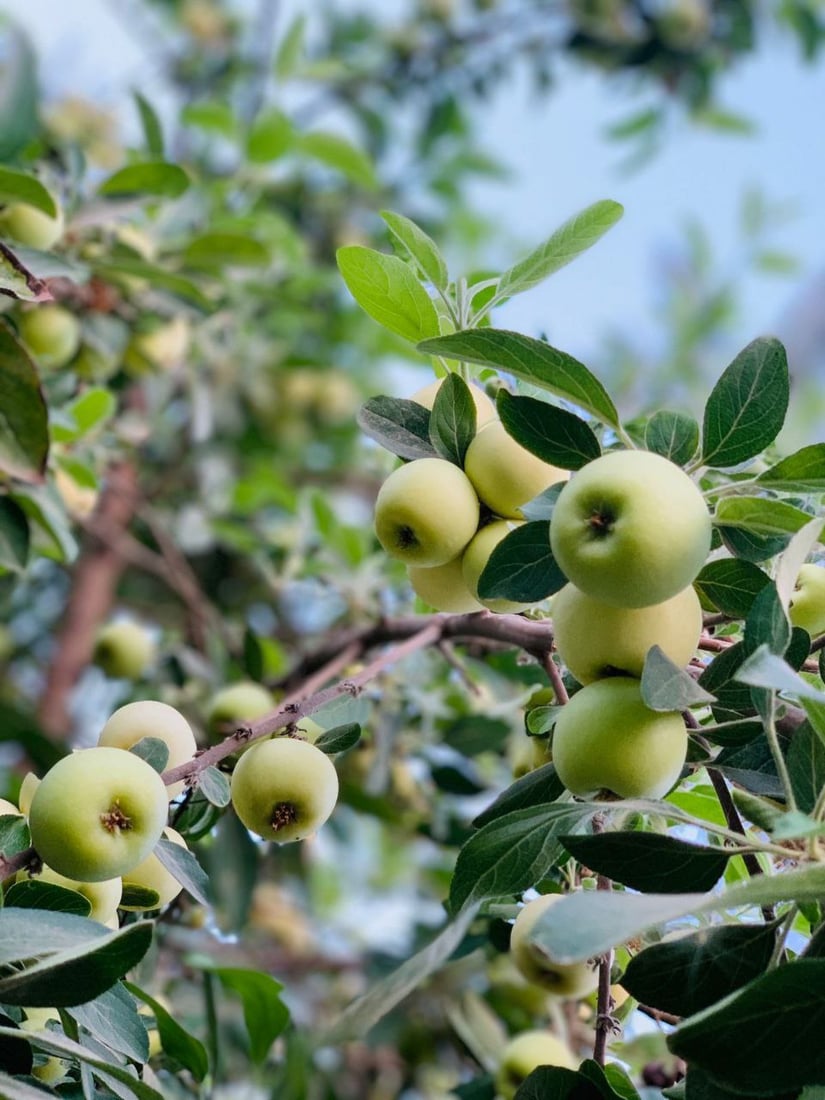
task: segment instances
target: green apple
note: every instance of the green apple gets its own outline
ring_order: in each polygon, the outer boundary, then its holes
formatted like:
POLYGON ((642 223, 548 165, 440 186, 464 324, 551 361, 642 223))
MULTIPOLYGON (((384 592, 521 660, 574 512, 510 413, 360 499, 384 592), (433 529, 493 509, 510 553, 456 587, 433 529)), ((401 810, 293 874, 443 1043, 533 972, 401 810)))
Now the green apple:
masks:
POLYGON ((18 875, 18 882, 31 879, 56 885, 77 892, 87 899, 91 905, 89 918, 104 924, 116 915, 122 892, 122 881, 120 876, 101 881, 86 882, 73 879, 60 874, 44 863, 41 871, 35 875, 27 871, 21 871, 18 875))
POLYGON ((501 421, 492 421, 476 434, 465 453, 464 470, 473 485, 480 500, 495 514, 504 518, 523 519, 520 507, 554 484, 568 480, 569 472, 544 462, 520 445, 507 431, 501 421))
POLYGON ((253 681, 245 680, 221 689, 213 697, 208 706, 208 724, 211 732, 226 734, 275 710, 277 705, 274 696, 266 687, 253 681))
POLYGON ((59 368, 65 366, 73 357, 80 347, 81 339, 81 326, 79 321, 71 312, 59 305, 48 304, 35 306, 22 313, 18 321, 20 337, 41 367, 48 368, 59 368))
POLYGON ((20 811, 24 816, 28 817, 30 813, 31 803, 35 792, 41 781, 35 773, 29 771, 23 779, 19 790, 18 801, 20 811))
POLYGON ((540 917, 562 898, 561 894, 548 894, 527 902, 519 912, 512 929, 510 944, 511 956, 522 975, 529 981, 560 997, 576 999, 589 995, 598 986, 598 968, 587 961, 569 964, 563 964, 555 960, 530 938, 540 917))
POLYGON ((380 543, 388 554, 411 565, 430 567, 441 566, 460 555, 477 530, 480 510, 478 499, 470 481, 459 467, 441 458, 422 458, 399 467, 386 479, 377 496, 375 508, 375 530, 380 543))
MULTIPOLYGON (((476 409, 476 422, 477 428, 497 418, 497 412, 495 404, 479 386, 471 383, 469 387, 476 409)), ((428 409, 432 410, 436 395, 444 381, 443 377, 420 389, 409 399, 428 409)))
POLYGON ((57 215, 53 217, 26 203, 15 202, 7 205, 0 212, 0 237, 7 237, 27 247, 45 251, 53 248, 64 234, 64 219, 62 210, 56 201, 57 215))
POLYGON ((825 633, 825 568, 809 563, 803 565, 800 569, 790 603, 789 616, 792 624, 805 630, 813 637, 825 633))
POLYGON ((664 602, 640 608, 619 607, 588 596, 573 585, 568 583, 553 599, 551 607, 555 643, 560 656, 571 673, 583 684, 618 673, 640 678, 648 649, 657 644, 676 665, 684 666, 694 654, 702 629, 702 608, 694 588, 690 586, 664 602))
POLYGON ((711 519, 703 497, 694 482, 675 464, 653 452, 613 451, 583 466, 562 489, 552 516, 550 536, 553 556, 570 581, 592 598, 623 607, 641 607, 664 602, 691 584, 705 562, 711 542, 711 519))
POLYGON ((462 571, 466 587, 487 609, 500 613, 516 613, 526 609, 532 605, 499 598, 483 600, 478 594, 479 581, 494 549, 518 524, 507 520, 496 520, 480 529, 466 548, 462 561, 462 571))
POLYGON ((688 733, 679 712, 657 712, 648 708, 641 699, 640 681, 629 677, 612 677, 593 682, 576 693, 560 711, 553 731, 552 744, 553 762, 560 779, 571 793, 583 799, 592 799, 607 791, 621 798, 661 798, 671 789, 679 777, 686 758, 688 733))
POLYGON ((166 787, 157 772, 138 756, 119 748, 104 746, 75 752, 63 758, 50 769, 37 788, 32 801, 29 822, 33 845, 42 859, 58 873, 81 882, 99 882, 121 876, 142 861, 153 849, 166 824, 168 805, 166 787))
MULTIPOLYGON (((162 909, 177 897, 182 889, 182 885, 161 862, 153 852, 140 863, 123 875, 123 887, 135 886, 157 892, 160 900, 148 909, 162 909)), ((188 848, 185 839, 173 828, 168 827, 163 830, 163 837, 181 847, 188 848)), ((143 906, 122 904, 120 908, 129 911, 143 911, 143 906)))
MULTIPOLYGON (((161 701, 143 700, 127 704, 115 711, 104 725, 98 740, 98 745, 127 750, 144 738, 153 738, 161 740, 168 746, 169 754, 166 769, 172 769, 191 760, 197 751, 197 744, 191 726, 177 709, 161 701)), ((169 801, 181 793, 185 785, 182 781, 167 787, 169 801)))
POLYGON ((548 1031, 538 1029, 524 1032, 512 1038, 504 1048, 495 1078, 496 1089, 503 1100, 513 1100, 520 1085, 539 1066, 555 1066, 574 1070, 578 1068, 579 1062, 565 1042, 548 1031))
POLYGON ((239 760, 232 775, 231 786, 232 803, 238 816, 247 829, 266 839, 282 843, 301 840, 315 833, 331 814, 338 798, 338 777, 334 765, 328 756, 307 741, 282 736, 253 746, 239 760))
POLYGON ((483 610, 483 606, 476 598, 466 585, 463 574, 463 556, 459 556, 441 566, 430 568, 412 566, 408 567, 408 577, 415 592, 425 603, 439 611, 454 613, 466 613, 483 610))
POLYGON ((98 632, 94 654, 94 662, 110 677, 136 680, 140 678, 153 663, 156 656, 156 646, 152 634, 141 624, 128 620, 119 620, 106 625, 98 632))

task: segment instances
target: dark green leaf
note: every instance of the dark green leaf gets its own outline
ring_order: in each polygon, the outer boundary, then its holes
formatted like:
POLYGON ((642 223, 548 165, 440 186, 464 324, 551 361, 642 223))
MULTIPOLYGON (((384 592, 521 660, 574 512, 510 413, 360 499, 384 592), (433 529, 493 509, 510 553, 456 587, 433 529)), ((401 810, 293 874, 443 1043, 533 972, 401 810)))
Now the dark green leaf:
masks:
POLYGON ((825 961, 801 959, 769 972, 723 1001, 683 1022, 668 1038, 668 1045, 675 1054, 702 1068, 714 1082, 750 1097, 769 1096, 798 1087, 825 1082, 825 1045, 819 1040, 825 1025, 825 1000, 821 993, 825 979, 825 961), (793 1057, 778 1057, 778 1052, 793 1052, 793 1057), (742 1034, 748 1034, 748 1043, 741 1043, 742 1034))
POLYGON ((553 1066, 540 1066, 531 1072, 524 1080, 515 1093, 515 1100, 604 1100, 605 1094, 597 1086, 577 1072, 563 1067, 553 1066))
POLYGON ((601 455, 601 446, 595 434, 586 422, 568 411, 531 397, 512 396, 505 390, 500 390, 497 397, 497 407, 502 422, 508 433, 522 446, 545 462, 567 470, 576 470, 601 455))
POLYGON ((424 276, 435 286, 442 290, 446 289, 448 282, 448 273, 446 264, 435 242, 417 225, 411 220, 400 214, 385 210, 380 213, 391 232, 418 266, 424 276))
POLYGON ((182 260, 190 267, 222 269, 230 267, 256 267, 268 265, 270 257, 268 249, 253 237, 238 233, 224 232, 210 232, 194 238, 187 245, 182 254, 182 260))
POLYGON ((593 204, 566 222, 552 234, 550 238, 523 260, 504 272, 501 277, 496 299, 501 300, 529 290, 566 265, 597 242, 622 216, 623 208, 619 203, 609 200, 603 200, 593 204))
POLYGON ((385 328, 409 341, 416 343, 439 333, 439 323, 434 304, 409 267, 404 261, 361 246, 345 246, 336 253, 340 272, 351 294, 370 317, 385 328))
POLYGON ((20 28, 9 20, 4 20, 0 28, 0 54, 3 60, 0 69, 0 160, 10 160, 37 135, 39 129, 37 60, 27 37, 20 28))
POLYGON ((357 723, 347 723, 324 731, 314 742, 314 746, 330 756, 346 751, 356 745, 361 737, 361 725, 357 723))
POLYGON ((36 177, 4 166, 0 166, 0 204, 19 202, 35 208, 52 218, 57 217, 57 208, 51 194, 36 177))
POLYGON ((72 914, 82 917, 87 917, 91 910, 91 904, 87 898, 75 890, 33 878, 28 880, 15 882, 5 892, 5 904, 10 907, 40 909, 55 912, 72 914))
POLYGON ((790 540, 790 536, 778 536, 758 535, 742 529, 717 525, 717 530, 725 546, 736 558, 754 563, 764 561, 782 552, 790 540))
POLYGON ((214 806, 222 808, 230 804, 230 783, 227 774, 214 767, 208 767, 198 774, 198 791, 214 806))
POLYGON ((138 1013, 134 1000, 119 982, 95 999, 71 1009, 70 1014, 75 1021, 86 1029, 102 1043, 137 1063, 145 1063, 149 1057, 149 1044, 146 1028, 138 1013))
POLYGON ((12 856, 28 848, 32 844, 27 821, 22 815, 2 814, 0 818, 0 851, 7 856, 12 856))
POLYGON ((477 829, 515 811, 555 802, 564 792, 565 788, 559 779, 551 762, 530 772, 513 783, 485 810, 474 819, 473 824, 477 829))
POLYGON ((692 844, 667 835, 641 831, 622 831, 562 837, 562 841, 569 852, 587 867, 634 890, 645 892, 673 893, 710 890, 723 874, 731 853, 722 849, 692 844))
POLYGON ((369 399, 360 409, 357 415, 357 422, 362 431, 392 453, 407 459, 437 456, 429 437, 430 412, 415 402, 381 395, 369 399))
POLYGON ((162 774, 167 766, 169 758, 169 747, 166 742, 158 738, 144 737, 129 748, 130 751, 150 765, 158 774, 162 774))
POLYGON ((672 662, 659 646, 653 646, 646 655, 641 680, 641 696, 643 701, 650 709, 661 712, 680 711, 693 705, 706 704, 714 700, 714 696, 707 691, 684 670, 672 662))
POLYGON ((46 465, 49 444, 47 407, 39 383, 37 372, 25 349, 5 323, 0 323, 0 413, 0 470, 20 479, 33 482, 41 481, 46 465))
POLYGON ((159 894, 156 890, 134 884, 125 883, 123 889, 119 907, 130 910, 151 910, 159 907, 159 894))
POLYGON ((479 593, 482 599, 502 598, 522 603, 535 603, 560 590, 568 581, 556 563, 550 548, 548 521, 532 521, 516 527, 496 545, 479 579, 479 593))
POLYGON ((520 506, 519 510, 527 521, 549 521, 552 517, 554 508, 560 494, 566 483, 561 482, 546 489, 531 501, 520 506))
POLYGON ((699 732, 712 743, 724 747, 741 745, 749 742, 763 733, 763 726, 760 719, 742 719, 732 721, 723 725, 703 726, 699 732))
POLYGON ((126 988, 136 997, 152 1009, 163 1050, 166 1055, 191 1072, 197 1081, 203 1081, 209 1069, 207 1053, 202 1043, 182 1027, 168 1011, 165 1007, 139 987, 131 983, 126 983, 126 988))
POLYGON ((149 161, 129 165, 115 172, 104 181, 98 189, 99 194, 107 196, 126 197, 134 195, 150 195, 160 197, 177 198, 187 190, 190 184, 189 176, 180 166, 164 161, 149 161))
POLYGON ((740 788, 733 788, 731 794, 734 804, 745 819, 766 832, 772 833, 784 813, 783 809, 776 803, 760 797, 740 788))
POLYGON ((261 1064, 265 1060, 274 1041, 283 1031, 289 1021, 290 1012, 279 997, 284 986, 268 974, 255 970, 207 964, 200 968, 216 976, 227 991, 237 994, 241 999, 246 1027, 250 1045, 250 1055, 254 1063, 261 1064))
POLYGON ((16 572, 22 572, 28 560, 30 538, 28 521, 24 512, 14 501, 7 497, 0 497, 0 568, 16 572))
POLYGON ((532 886, 544 876, 561 854, 562 847, 558 837, 567 834, 600 808, 591 804, 567 804, 534 806, 497 816, 469 839, 460 850, 450 886, 450 909, 455 914, 466 905, 488 898, 520 893, 532 886))
POLYGON ((632 958, 621 979, 623 987, 641 1003, 680 1016, 693 1015, 757 978, 764 972, 772 956, 776 934, 775 925, 754 924, 710 927, 670 941, 654 944, 632 958))
POLYGON ((781 343, 773 338, 758 338, 746 347, 723 372, 710 395, 704 411, 702 460, 707 465, 719 468, 731 467, 757 455, 774 441, 784 422, 789 396, 789 381, 786 353, 781 343))
POLYGON ((646 449, 669 459, 679 466, 684 466, 694 457, 699 445, 699 426, 692 416, 680 413, 662 410, 655 413, 646 424, 644 438, 646 449))
POLYGON ((774 536, 794 534, 809 522, 812 518, 810 514, 784 501, 759 497, 736 496, 725 498, 718 503, 714 517, 714 523, 721 528, 737 528, 742 529, 753 535, 774 536))
POLYGON ((619 426, 618 414, 612 401, 602 385, 585 366, 570 356, 542 342, 514 332, 491 329, 477 329, 459 332, 423 342, 418 349, 426 354, 441 355, 504 370, 518 378, 532 383, 572 403, 613 428, 619 426))
POLYGON ((825 787, 825 743, 806 720, 794 733, 787 754, 787 763, 793 789, 799 809, 806 813, 812 812, 822 791, 825 787))
POLYGON ((162 160, 164 155, 164 144, 162 128, 158 115, 154 108, 142 93, 135 88, 133 94, 140 119, 148 156, 154 160, 162 160))
POLYGON ((755 598, 770 581, 769 576, 752 563, 734 558, 723 558, 706 564, 693 583, 705 604, 735 618, 744 618, 749 612, 755 598))
POLYGON ((187 891, 194 899, 204 904, 208 904, 209 882, 205 872, 192 852, 178 844, 163 838, 158 841, 153 853, 160 862, 187 891))
POLYGON ((431 443, 439 456, 463 468, 466 451, 476 432, 477 410, 471 392, 462 378, 457 373, 450 373, 444 379, 436 394, 429 420, 429 435, 431 443))
POLYGON ((753 652, 764 643, 774 653, 780 656, 784 654, 791 640, 791 626, 786 613, 782 607, 775 583, 766 584, 755 598, 746 619, 744 630, 744 640, 747 651, 753 652))
POLYGON ((787 457, 760 475, 757 480, 769 489, 788 492, 812 493, 825 491, 825 443, 817 443, 805 447, 787 457))

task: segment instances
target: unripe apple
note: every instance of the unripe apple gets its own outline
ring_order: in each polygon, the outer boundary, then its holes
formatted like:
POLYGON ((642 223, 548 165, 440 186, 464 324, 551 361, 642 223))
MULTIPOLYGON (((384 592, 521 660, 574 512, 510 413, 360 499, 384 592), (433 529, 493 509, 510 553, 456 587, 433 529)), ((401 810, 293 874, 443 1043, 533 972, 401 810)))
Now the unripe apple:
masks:
MULTIPOLYGON (((43 1083, 54 1083, 65 1077, 70 1065, 69 1061, 54 1055, 40 1055, 44 1060, 33 1066, 31 1075, 43 1083)), ((32 1032, 49 1031, 47 1024, 51 1021, 59 1023, 59 1011, 55 1008, 25 1007, 26 1018, 21 1022, 20 1027, 23 1031, 32 1032)))
POLYGON ((408 567, 408 577, 415 592, 427 604, 439 611, 454 613, 467 613, 484 609, 482 605, 465 584, 463 572, 463 556, 459 556, 441 566, 427 568, 412 566, 408 567))
POLYGON ((547 1031, 539 1030, 530 1030, 517 1035, 507 1043, 502 1053, 500 1064, 495 1076, 496 1089, 503 1100, 513 1100, 520 1085, 539 1066, 556 1066, 573 1070, 578 1068, 579 1062, 564 1041, 547 1031))
MULTIPOLYGON (((123 875, 123 887, 135 886, 157 892, 159 898, 157 904, 146 907, 137 905, 121 904, 120 908, 129 911, 142 911, 146 909, 162 909, 179 895, 183 887, 153 852, 137 865, 123 875)), ((170 827, 166 827, 163 832, 163 838, 187 849, 186 841, 177 831, 170 827)))
POLYGON ((551 547, 557 562, 570 581, 592 598, 622 607, 643 607, 664 602, 691 584, 705 562, 711 543, 711 519, 703 497, 695 484, 676 464, 652 452, 626 450, 605 454, 578 470, 561 492, 554 509, 550 531, 551 547))
POLYGON ((497 520, 481 528, 473 538, 465 550, 462 561, 462 571, 466 587, 487 609, 500 613, 516 613, 522 611, 533 605, 527 603, 520 603, 502 598, 484 599, 478 595, 478 586, 480 578, 495 548, 518 524, 505 520, 497 520))
POLYGON ((422 458, 401 466, 386 479, 377 496, 375 508, 375 528, 378 539, 388 554, 411 565, 426 567, 441 566, 460 555, 477 530, 479 519, 479 502, 471 483, 462 470, 448 461, 438 458, 422 458))
POLYGON ((591 683, 576 693, 560 711, 553 732, 552 745, 553 761, 560 780, 575 796, 590 800, 606 790, 622 798, 659 798, 664 796, 677 781, 685 761, 687 749, 687 730, 679 712, 657 712, 648 708, 641 699, 640 681, 626 677, 612 677, 591 683))
POLYGON ((31 205, 20 202, 13 202, 4 207, 0 212, 0 236, 10 238, 26 247, 47 251, 53 248, 64 234, 64 216, 60 206, 56 201, 57 215, 53 217, 31 205))
MULTIPOLYGON (((160 701, 143 700, 127 704, 115 711, 104 725, 98 740, 98 745, 127 750, 144 738, 153 738, 161 740, 168 746, 169 754, 166 769, 171 769, 187 762, 193 758, 197 750, 197 745, 192 728, 180 712, 173 707, 160 701)), ((169 801, 174 798, 185 788, 182 781, 167 787, 169 801)))
POLYGON ((208 722, 210 730, 215 733, 227 733, 246 723, 251 722, 277 709, 274 695, 263 685, 247 680, 223 688, 214 695, 208 706, 208 722))
POLYGON ((156 656, 156 646, 152 634, 141 624, 128 620, 119 620, 106 625, 98 632, 94 654, 94 662, 110 677, 136 680, 140 678, 154 661, 156 656))
POLYGON ((792 624, 805 630, 813 637, 825 633, 825 568, 809 563, 801 566, 789 606, 789 616, 792 624))
POLYGON ((86 882, 73 879, 60 874, 44 863, 41 871, 35 875, 27 871, 21 871, 18 875, 18 881, 34 880, 53 884, 78 893, 87 899, 92 907, 88 918, 104 924, 116 916, 122 893, 122 879, 117 877, 101 881, 86 882))
POLYGON ((43 860, 58 873, 81 882, 99 882, 121 876, 142 861, 153 849, 166 823, 168 804, 166 788, 157 772, 137 755, 118 748, 97 747, 76 752, 63 758, 49 770, 34 793, 29 821, 33 845, 43 860))
MULTIPOLYGON (((497 418, 497 412, 495 404, 477 384, 469 383, 469 389, 476 407, 476 423, 477 429, 497 418)), ((442 377, 415 392, 409 399, 428 409, 432 410, 436 395, 444 381, 442 377)))
POLYGON ((48 304, 35 306, 21 314, 18 324, 20 337, 41 367, 48 368, 59 368, 65 366, 73 357, 79 349, 81 341, 81 326, 79 321, 71 312, 59 305, 48 304))
POLYGON ((18 799, 20 811, 24 816, 29 817, 31 805, 35 793, 41 781, 35 773, 29 771, 24 778, 21 784, 18 799))
POLYGON ((598 986, 598 969, 586 961, 569 964, 563 964, 553 959, 546 951, 529 939, 539 918, 561 898, 561 894, 548 894, 527 902, 519 912, 511 932, 510 951, 517 968, 527 980, 562 998, 581 998, 592 992, 598 986))
POLYGON ((568 480, 569 472, 544 462, 520 445, 507 431, 501 421, 492 421, 476 434, 467 450, 464 463, 465 472, 472 483, 480 500, 497 515, 506 518, 523 519, 520 507, 554 484, 568 480))
POLYGON ((231 786, 232 803, 238 816, 247 829, 266 839, 282 843, 304 839, 315 832, 330 816, 338 798, 338 777, 334 765, 328 756, 308 742, 283 736, 252 746, 239 760, 232 775, 231 786))
POLYGON ((123 366, 133 374, 140 375, 157 368, 164 370, 172 370, 184 361, 188 353, 191 340, 191 331, 188 321, 181 316, 159 325, 150 331, 136 334, 129 343, 124 354, 123 366))
POLYGON ((684 666, 695 652, 702 629, 702 608, 694 588, 690 586, 662 603, 639 608, 618 607, 590 597, 569 583, 553 599, 551 608, 555 643, 560 656, 571 673, 583 684, 618 673, 641 677, 647 651, 656 644, 676 665, 684 666))

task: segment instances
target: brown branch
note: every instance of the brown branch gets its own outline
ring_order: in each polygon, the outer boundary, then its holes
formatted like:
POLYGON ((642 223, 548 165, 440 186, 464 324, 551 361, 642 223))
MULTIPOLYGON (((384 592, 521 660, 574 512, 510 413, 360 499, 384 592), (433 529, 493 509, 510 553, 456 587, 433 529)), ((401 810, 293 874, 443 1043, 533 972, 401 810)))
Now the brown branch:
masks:
MULTIPOLYGON (((611 990, 611 974, 614 956, 613 948, 600 956, 598 966, 598 983, 594 1049, 593 1058, 599 1065, 604 1066, 606 1059, 607 1040, 610 1033, 618 1028, 616 1020, 612 1014, 613 1002, 611 990)), ((612 891, 612 881, 604 875, 597 875, 597 891, 612 891)), ((593 817, 592 826, 593 834, 604 832, 604 818, 600 813, 593 817)))
POLYGON ((543 666, 552 686, 556 701, 559 705, 563 705, 569 702, 569 695, 565 686, 559 669, 552 657, 552 653, 547 652, 542 661, 543 666))
POLYGON ((665 1023, 672 1026, 678 1025, 681 1021, 682 1017, 644 1005, 638 1004, 636 1009, 658 1023, 665 1023))

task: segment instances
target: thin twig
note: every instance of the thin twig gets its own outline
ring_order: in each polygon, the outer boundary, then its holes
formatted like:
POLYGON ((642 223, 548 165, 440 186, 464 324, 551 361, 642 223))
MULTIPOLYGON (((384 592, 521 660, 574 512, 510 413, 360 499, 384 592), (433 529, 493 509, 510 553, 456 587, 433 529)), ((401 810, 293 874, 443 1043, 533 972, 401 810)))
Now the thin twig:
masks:
POLYGON ((563 705, 569 702, 569 695, 565 686, 559 669, 554 660, 551 652, 547 652, 544 656, 542 663, 546 673, 550 681, 555 697, 556 701, 559 705, 563 705))
MULTIPOLYGON (((598 967, 598 987, 593 1058, 599 1065, 604 1066, 606 1060, 607 1040, 609 1034, 617 1028, 617 1023, 611 1012, 614 1004, 611 991, 611 975, 614 953, 611 948, 600 957, 598 967)), ((597 875, 597 891, 612 891, 612 881, 604 875, 597 875)), ((591 822, 594 835, 604 831, 604 820, 601 814, 596 814, 591 822)))

